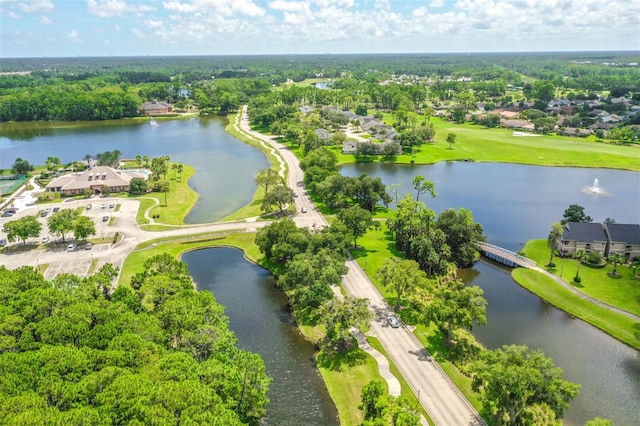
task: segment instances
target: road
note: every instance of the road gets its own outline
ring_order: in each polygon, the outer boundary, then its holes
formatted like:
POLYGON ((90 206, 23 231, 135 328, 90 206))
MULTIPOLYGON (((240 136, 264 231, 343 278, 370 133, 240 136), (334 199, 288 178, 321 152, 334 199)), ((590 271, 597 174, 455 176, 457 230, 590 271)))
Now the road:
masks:
MULTIPOLYGON (((420 402, 436 424, 456 426, 484 424, 477 412, 470 404, 414 335, 407 327, 391 328, 388 324, 386 318, 392 311, 365 272, 355 260, 347 260, 348 273, 344 276, 342 284, 345 290, 350 296, 368 299, 375 316, 371 324, 371 329, 418 398, 420 402)), ((300 184, 305 177, 300 169, 298 160, 293 153, 273 138, 261 134, 250 129, 245 106, 240 123, 240 128, 242 132, 271 145, 280 152, 290 171, 287 184, 293 188, 301 188, 300 184)), ((298 211, 304 205, 309 213, 297 215, 295 219, 298 226, 328 226, 326 220, 318 211, 308 197, 301 195, 295 200, 298 211)))
MULTIPOLYGON (((343 278, 343 287, 350 296, 367 299, 375 316, 371 324, 371 331, 378 339, 418 398, 420 402, 436 424, 458 426, 484 424, 475 410, 407 327, 391 328, 385 319, 392 311, 374 285, 356 261, 350 259, 346 264, 349 272, 343 278)), ((121 268, 125 258, 142 242, 165 237, 176 237, 216 231, 239 230, 254 232, 268 223, 251 220, 178 227, 174 229, 153 232, 140 229, 135 220, 140 201, 124 199, 116 200, 120 205, 118 211, 100 207, 102 203, 113 200, 77 200, 59 204, 63 208, 77 208, 92 203, 92 208, 82 213, 94 217, 97 224, 98 236, 112 235, 117 231, 123 238, 116 244, 97 244, 92 250, 67 252, 66 245, 48 244, 46 249, 21 250, 16 245, 0 254, 0 263, 10 269, 26 265, 35 266, 49 264, 45 275, 48 279, 62 272, 85 275, 94 258, 98 259, 97 268, 107 262, 121 268), (100 219, 105 216, 110 216, 107 222, 100 219)), ((294 219, 297 225, 312 229, 329 225, 306 194, 303 183, 304 175, 294 154, 272 137, 265 136, 250 129, 245 107, 236 125, 238 129, 278 153, 288 168, 287 184, 299 194, 295 201, 297 213, 294 219), (307 213, 301 213, 302 206, 306 208, 307 213)), ((40 208, 33 206, 24 206, 14 218, 29 214, 36 214, 40 208)), ((285 164, 280 164, 281 171, 284 176, 285 164)))

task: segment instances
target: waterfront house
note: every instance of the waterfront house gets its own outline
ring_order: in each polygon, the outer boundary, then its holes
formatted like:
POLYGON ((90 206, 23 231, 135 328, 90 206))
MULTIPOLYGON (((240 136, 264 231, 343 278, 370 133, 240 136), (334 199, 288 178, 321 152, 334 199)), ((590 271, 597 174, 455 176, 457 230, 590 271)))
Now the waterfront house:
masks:
POLYGON ((622 254, 629 260, 640 256, 640 225, 636 224, 605 224, 605 230, 608 236, 609 246, 607 252, 607 256, 614 254, 622 254))
POLYGON ((596 223, 568 222, 563 226, 563 233, 557 245, 557 249, 562 256, 571 256, 579 250, 587 252, 599 252, 604 258, 606 254, 608 239, 602 224, 596 223))
POLYGON ((61 176, 54 179, 46 186, 46 190, 52 192, 58 192, 65 196, 80 195, 85 193, 88 188, 94 194, 101 194, 105 186, 110 193, 117 192, 125 192, 129 191, 130 180, 136 177, 146 179, 145 175, 137 172, 117 170, 107 166, 97 166, 80 173, 73 173, 61 176))
POLYGON ((144 114, 149 116, 160 115, 174 112, 173 111, 173 106, 166 102, 160 102, 156 100, 152 100, 154 101, 149 101, 144 103, 142 107, 144 114))

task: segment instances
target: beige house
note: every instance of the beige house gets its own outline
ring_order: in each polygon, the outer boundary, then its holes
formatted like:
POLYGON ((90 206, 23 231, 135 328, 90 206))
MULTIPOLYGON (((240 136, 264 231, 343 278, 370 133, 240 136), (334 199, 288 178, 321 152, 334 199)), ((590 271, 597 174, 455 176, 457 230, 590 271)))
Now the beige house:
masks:
POLYGON ((357 152, 358 141, 353 139, 349 139, 343 142, 343 147, 342 152, 345 154, 352 154, 357 152))
POLYGON ((608 239, 602 224, 595 223, 570 222, 564 225, 564 231, 557 245, 557 249, 562 256, 571 256, 580 250, 587 252, 597 252, 606 257, 608 239))
POLYGON ((557 242, 557 248, 562 256, 572 256, 576 251, 581 250, 588 252, 597 252, 606 258, 613 254, 621 254, 630 260, 636 257, 640 257, 640 225, 636 224, 607 224, 570 222, 564 225, 564 232, 557 242))
POLYGON ((144 103, 142 107, 144 114, 149 116, 166 114, 173 112, 173 106, 166 102, 160 102, 156 100, 152 100, 154 101, 149 101, 144 103))
POLYGON ((52 180, 46 187, 46 190, 52 192, 59 192, 67 196, 84 194, 88 188, 93 194, 100 194, 105 186, 108 188, 109 192, 128 192, 131 179, 136 178, 141 178, 146 179, 145 175, 137 172, 117 170, 107 166, 97 166, 80 173, 73 173, 61 176, 52 180))
POLYGON ((621 254, 627 257, 627 259, 633 259, 636 257, 640 257, 640 225, 636 224, 608 224, 604 226, 609 240, 609 246, 607 255, 616 254, 621 254))

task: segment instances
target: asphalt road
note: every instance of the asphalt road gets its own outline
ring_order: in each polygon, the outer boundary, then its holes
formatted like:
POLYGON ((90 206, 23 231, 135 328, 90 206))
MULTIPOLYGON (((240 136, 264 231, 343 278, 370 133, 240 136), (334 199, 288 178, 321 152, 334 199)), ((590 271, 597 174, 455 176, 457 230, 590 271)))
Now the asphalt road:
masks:
MULTIPOLYGON (((483 425, 484 423, 476 411, 407 327, 393 328, 388 325, 387 317, 392 311, 366 274, 355 260, 349 260, 346 264, 348 272, 343 278, 342 286, 350 296, 368 299, 370 308, 374 311, 374 318, 371 323, 371 329, 418 398, 420 402, 437 425, 463 426, 468 425, 483 425)), ((299 161, 292 152, 272 138, 250 130, 246 109, 244 109, 240 125, 242 131, 273 146, 279 151, 289 168, 288 185, 293 188, 303 188, 304 175, 299 166, 299 161)), ((317 210, 311 201, 303 193, 295 200, 297 208, 306 207, 308 213, 296 215, 295 220, 298 226, 328 226, 327 221, 317 210)))
MULTIPOLYGON (((117 232, 123 237, 118 244, 97 244, 90 250, 83 250, 81 246, 71 252, 67 251, 67 243, 30 244, 30 249, 21 249, 14 245, 0 255, 0 263, 10 269, 26 265, 35 266, 49 264, 45 275, 48 279, 62 272, 85 275, 94 259, 98 259, 97 268, 108 262, 121 268, 124 260, 138 244, 157 238, 174 237, 225 230, 244 230, 254 232, 269 222, 240 221, 177 227, 171 230, 151 232, 140 229, 135 220, 139 204, 137 200, 119 199, 97 199, 59 204, 63 208, 76 208, 91 203, 93 208, 82 212, 96 219, 98 236, 110 236, 117 232), (118 210, 100 207, 102 203, 108 203, 113 201, 121 204, 118 210), (109 215, 109 221, 101 221, 104 215, 109 215)), ((343 279, 343 287, 350 296, 368 299, 375 316, 371 323, 371 329, 391 358, 424 407, 437 425, 463 426, 484 424, 475 410, 407 327, 391 328, 386 319, 391 310, 361 267, 353 259, 346 262, 348 272, 343 279)), ((321 215, 307 195, 303 183, 304 175, 294 154, 275 139, 250 130, 245 108, 237 126, 241 131, 277 151, 288 167, 287 183, 299 196, 294 200, 297 212, 294 218, 297 225, 313 229, 328 225, 326 219, 321 215), (304 206, 306 213, 300 212, 304 206)), ((40 207, 26 206, 13 218, 1 218, 0 229, 3 221, 38 212, 40 207)), ((284 163, 281 168, 284 175, 284 163)))

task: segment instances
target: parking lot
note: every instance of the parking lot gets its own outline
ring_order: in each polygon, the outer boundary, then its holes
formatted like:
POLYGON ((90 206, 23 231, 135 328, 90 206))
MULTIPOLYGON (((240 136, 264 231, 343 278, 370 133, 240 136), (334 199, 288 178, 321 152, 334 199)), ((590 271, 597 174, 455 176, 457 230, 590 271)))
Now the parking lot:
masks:
POLYGON ((44 273, 45 278, 52 278, 61 273, 69 273, 83 276, 87 275, 94 261, 96 270, 106 263, 119 264, 118 250, 114 250, 113 237, 116 232, 123 234, 135 226, 135 218, 139 204, 137 200, 122 200, 109 198, 73 201, 55 204, 35 205, 20 209, 12 217, 0 217, 0 240, 7 240, 7 235, 1 230, 5 223, 26 216, 35 216, 42 225, 40 237, 27 239, 25 245, 21 241, 7 242, 0 255, 0 263, 11 269, 25 265, 36 267, 48 265, 44 273), (78 243, 73 251, 69 251, 69 244, 76 243, 72 233, 66 233, 64 242, 60 236, 50 235, 47 223, 55 208, 60 209, 78 209, 83 216, 91 217, 95 223, 96 233, 91 239, 96 243, 90 249, 86 249, 85 243, 78 243), (41 213, 49 208, 46 214, 41 213))

